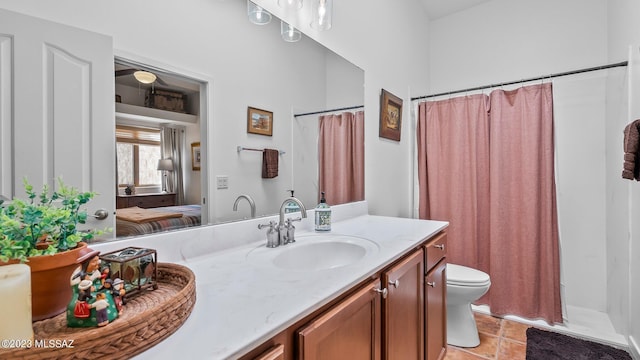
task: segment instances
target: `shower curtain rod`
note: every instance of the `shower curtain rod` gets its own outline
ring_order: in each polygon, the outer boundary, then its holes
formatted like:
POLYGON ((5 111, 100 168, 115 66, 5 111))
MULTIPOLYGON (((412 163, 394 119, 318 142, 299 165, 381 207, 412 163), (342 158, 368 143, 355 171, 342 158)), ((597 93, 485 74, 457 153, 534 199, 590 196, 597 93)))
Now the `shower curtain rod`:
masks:
POLYGON ((412 101, 429 98, 446 95, 456 94, 459 93, 473 91, 491 88, 528 82, 541 80, 570 75, 618 67, 627 66, 629 61, 627 61, 617 63, 594 67, 547 75, 538 77, 520 80, 494 84, 452 91, 411 98, 412 101))
POLYGON ((364 105, 359 105, 357 106, 353 106, 328 110, 319 111, 306 113, 298 114, 294 114, 294 117, 310 115, 320 114, 333 112, 346 110, 350 110, 364 107, 364 105))

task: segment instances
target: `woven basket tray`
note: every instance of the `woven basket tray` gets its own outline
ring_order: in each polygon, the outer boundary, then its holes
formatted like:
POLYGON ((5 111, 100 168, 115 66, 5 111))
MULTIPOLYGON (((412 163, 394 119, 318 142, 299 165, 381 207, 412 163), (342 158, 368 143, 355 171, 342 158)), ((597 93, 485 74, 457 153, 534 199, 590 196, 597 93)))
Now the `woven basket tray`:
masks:
POLYGON ((165 339, 178 329, 190 315, 196 300, 195 276, 191 270, 181 265, 165 263, 158 263, 158 289, 144 292, 128 298, 122 315, 111 323, 104 327, 88 328, 67 328, 66 323, 66 312, 55 317, 33 323, 35 340, 45 340, 46 347, 34 347, 27 349, 0 350, 0 359, 125 359, 131 358, 165 339), (54 343, 48 344, 53 341, 73 340, 72 348, 61 347, 54 343))

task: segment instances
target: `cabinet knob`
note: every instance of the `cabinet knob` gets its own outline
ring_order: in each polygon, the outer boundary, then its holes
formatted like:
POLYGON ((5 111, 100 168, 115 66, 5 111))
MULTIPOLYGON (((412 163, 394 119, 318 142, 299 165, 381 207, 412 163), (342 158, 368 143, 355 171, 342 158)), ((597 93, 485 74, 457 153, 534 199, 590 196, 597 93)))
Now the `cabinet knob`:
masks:
POLYGON ((399 280, 397 279, 394 281, 389 281, 389 285, 393 285, 396 288, 400 287, 399 286, 399 280))
POLYGON ((385 299, 386 299, 388 292, 387 288, 382 288, 384 289, 372 289, 376 292, 382 294, 382 298, 385 299))
POLYGON ((436 283, 434 282, 427 282, 427 285, 431 287, 435 287, 436 285, 436 283))
POLYGON ((435 245, 434 246, 434 247, 440 249, 440 250, 444 250, 445 249, 445 245, 443 244, 437 244, 435 245))

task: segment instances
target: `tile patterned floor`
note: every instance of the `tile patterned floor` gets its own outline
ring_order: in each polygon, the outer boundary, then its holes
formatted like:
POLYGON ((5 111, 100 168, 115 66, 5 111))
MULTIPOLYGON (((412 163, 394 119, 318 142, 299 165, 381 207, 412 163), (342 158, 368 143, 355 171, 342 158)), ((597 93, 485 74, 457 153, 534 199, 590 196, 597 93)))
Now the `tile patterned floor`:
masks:
POLYGON ((445 360, 525 360, 526 354, 526 329, 531 325, 524 324, 479 313, 474 313, 480 338, 480 345, 475 348, 460 348, 449 345, 445 360))

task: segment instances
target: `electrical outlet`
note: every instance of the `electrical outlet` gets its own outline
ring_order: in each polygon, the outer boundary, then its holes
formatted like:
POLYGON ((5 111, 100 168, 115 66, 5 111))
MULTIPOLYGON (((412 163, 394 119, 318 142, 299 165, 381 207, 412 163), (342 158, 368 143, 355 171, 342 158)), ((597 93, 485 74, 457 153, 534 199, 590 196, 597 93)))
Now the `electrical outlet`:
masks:
POLYGON ((224 175, 226 176, 218 176, 216 177, 217 189, 228 189, 228 176, 224 175))

